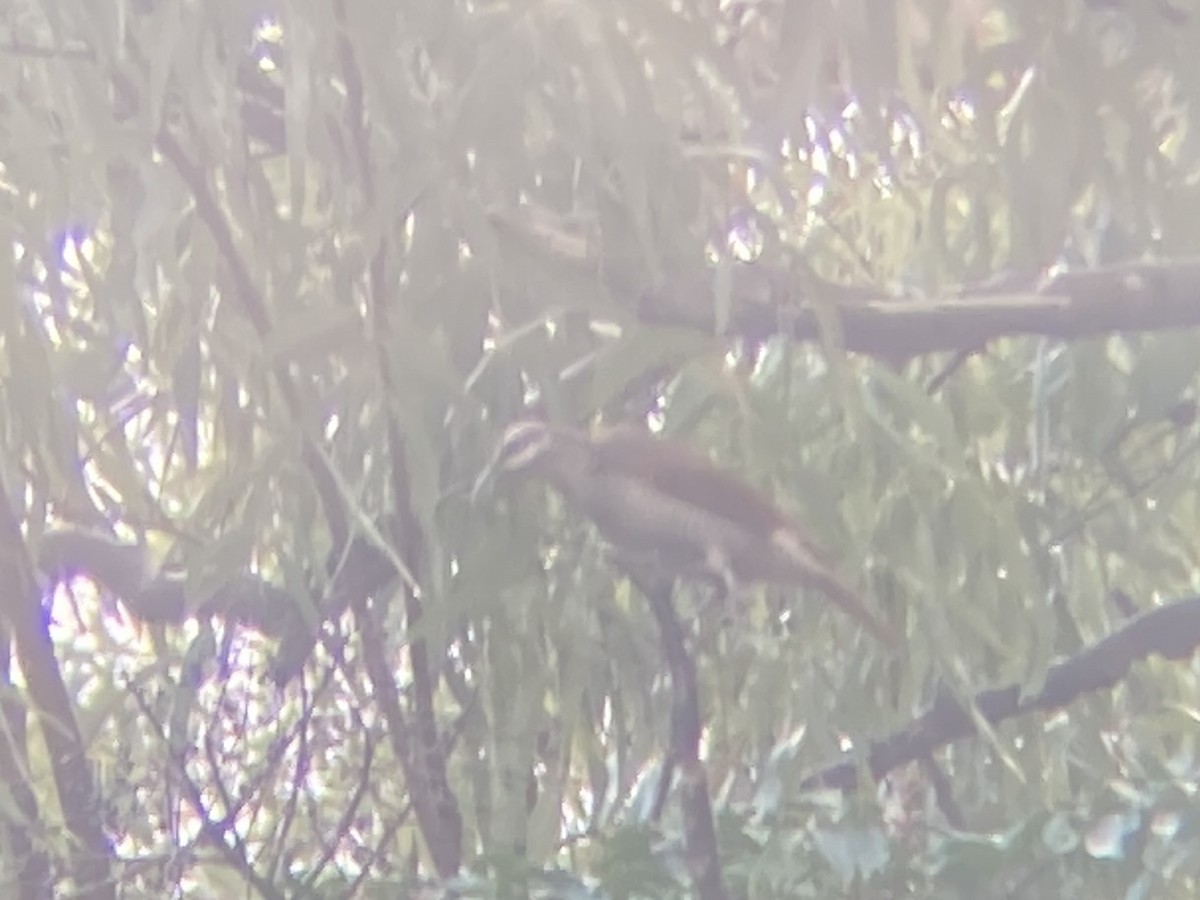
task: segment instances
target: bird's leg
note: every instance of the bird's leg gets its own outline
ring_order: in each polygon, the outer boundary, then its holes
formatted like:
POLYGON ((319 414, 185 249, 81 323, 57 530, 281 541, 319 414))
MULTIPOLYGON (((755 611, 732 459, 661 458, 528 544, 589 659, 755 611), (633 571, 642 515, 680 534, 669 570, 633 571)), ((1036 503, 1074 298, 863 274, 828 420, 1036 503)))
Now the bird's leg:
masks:
POLYGON ((740 584, 733 571, 727 555, 717 546, 709 546, 705 552, 703 577, 713 588, 712 600, 720 606, 720 616, 723 624, 729 624, 735 619, 741 593, 740 584))
POLYGON ((727 555, 718 546, 712 545, 705 549, 704 565, 710 579, 717 587, 717 596, 724 601, 734 594, 737 582, 727 555))
POLYGON ((618 570, 624 573, 639 572, 648 575, 660 576, 670 571, 664 563, 661 554, 654 550, 649 550, 610 546, 605 552, 608 562, 618 570))

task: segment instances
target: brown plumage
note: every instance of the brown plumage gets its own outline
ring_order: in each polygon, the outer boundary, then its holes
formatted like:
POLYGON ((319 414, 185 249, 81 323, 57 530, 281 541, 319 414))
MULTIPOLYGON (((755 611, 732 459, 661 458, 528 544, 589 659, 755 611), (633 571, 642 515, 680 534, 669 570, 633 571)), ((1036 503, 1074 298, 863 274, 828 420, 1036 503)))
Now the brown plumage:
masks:
POLYGON ((886 643, 896 639, 837 574, 829 559, 770 499, 736 475, 713 464, 708 458, 679 441, 657 439, 628 425, 602 430, 593 435, 525 419, 509 426, 490 466, 476 485, 481 486, 493 472, 527 472, 554 485, 578 511, 588 516, 611 543, 638 553, 651 553, 682 573, 714 578, 726 585, 757 582, 814 586, 886 643))

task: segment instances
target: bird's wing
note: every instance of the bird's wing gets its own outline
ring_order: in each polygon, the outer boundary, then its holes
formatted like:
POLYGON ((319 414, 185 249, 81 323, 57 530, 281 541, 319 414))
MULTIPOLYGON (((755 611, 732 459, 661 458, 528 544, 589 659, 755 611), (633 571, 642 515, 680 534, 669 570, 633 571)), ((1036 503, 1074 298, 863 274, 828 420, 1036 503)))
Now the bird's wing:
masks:
POLYGON ((730 521, 766 538, 780 529, 791 529, 793 525, 769 498, 734 474, 713 464, 708 458, 682 443, 665 439, 656 439, 627 425, 599 432, 593 439, 595 465, 602 470, 623 471, 644 478, 664 494, 730 521))
POLYGON ((803 581, 811 582, 887 644, 895 646, 896 636, 872 614, 855 592, 841 580, 826 553, 809 538, 802 529, 787 519, 769 498, 729 471, 717 467, 704 456, 683 443, 656 439, 631 427, 620 426, 594 435, 592 464, 601 471, 642 477, 663 493, 742 527, 774 545, 793 562, 796 572, 804 572, 803 581))

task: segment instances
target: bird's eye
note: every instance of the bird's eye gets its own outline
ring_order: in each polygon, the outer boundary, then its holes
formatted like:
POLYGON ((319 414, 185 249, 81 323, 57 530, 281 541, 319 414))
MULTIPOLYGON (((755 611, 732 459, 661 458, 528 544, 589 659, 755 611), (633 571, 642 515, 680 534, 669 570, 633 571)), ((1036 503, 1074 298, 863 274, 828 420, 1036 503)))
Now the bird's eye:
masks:
POLYGON ((534 463, 545 451, 549 444, 549 436, 544 428, 538 426, 525 425, 513 428, 505 437, 500 457, 501 466, 508 471, 520 470, 534 463))

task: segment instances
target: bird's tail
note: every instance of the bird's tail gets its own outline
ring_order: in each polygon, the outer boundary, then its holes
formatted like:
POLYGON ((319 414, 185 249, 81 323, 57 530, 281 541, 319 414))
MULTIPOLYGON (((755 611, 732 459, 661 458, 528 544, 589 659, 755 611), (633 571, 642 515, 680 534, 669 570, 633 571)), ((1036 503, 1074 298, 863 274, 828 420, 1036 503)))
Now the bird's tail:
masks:
POLYGON ((898 638, 894 631, 870 611, 858 593, 849 588, 835 572, 828 571, 820 574, 814 573, 812 583, 845 612, 854 618, 874 636, 888 647, 895 647, 898 643, 898 638))
POLYGON ((879 619, 867 606, 858 593, 849 587, 823 555, 790 530, 782 530, 773 535, 773 542, 788 555, 796 581, 816 587, 845 612, 857 621, 885 645, 895 647, 899 642, 896 633, 879 619))

